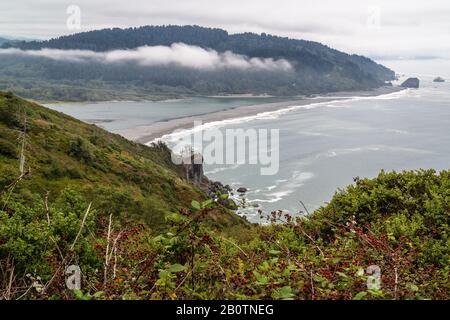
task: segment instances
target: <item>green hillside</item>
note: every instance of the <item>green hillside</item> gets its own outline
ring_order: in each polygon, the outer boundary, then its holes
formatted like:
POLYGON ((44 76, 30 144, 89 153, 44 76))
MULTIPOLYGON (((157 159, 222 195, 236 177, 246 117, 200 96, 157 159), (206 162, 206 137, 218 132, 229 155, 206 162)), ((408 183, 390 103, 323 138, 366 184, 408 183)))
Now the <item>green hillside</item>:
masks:
POLYGON ((96 126, 87 124, 65 115, 26 101, 7 93, 0 93, 0 173, 0 190, 5 190, 8 186, 12 186, 20 176, 20 163, 22 140, 25 136, 23 152, 25 161, 23 171, 24 176, 11 192, 11 198, 25 203, 32 201, 43 201, 48 192, 48 202, 54 201, 67 189, 77 190, 84 198, 86 202, 92 202, 94 207, 106 215, 112 213, 117 217, 128 218, 144 222, 152 228, 159 230, 164 224, 164 214, 190 204, 192 199, 200 200, 204 198, 202 192, 181 178, 181 169, 172 164, 169 151, 163 144, 149 147, 131 142, 118 135, 111 134, 96 126))

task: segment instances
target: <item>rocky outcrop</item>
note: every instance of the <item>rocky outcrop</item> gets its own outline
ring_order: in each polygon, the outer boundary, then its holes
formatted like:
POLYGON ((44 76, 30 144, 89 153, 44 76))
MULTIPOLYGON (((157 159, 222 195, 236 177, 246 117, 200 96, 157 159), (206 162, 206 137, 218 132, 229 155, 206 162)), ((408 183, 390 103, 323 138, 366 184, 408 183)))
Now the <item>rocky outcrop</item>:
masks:
POLYGON ((240 193, 246 193, 248 191, 247 188, 243 187, 241 187, 237 189, 237 192, 240 193))
POLYGON ((232 192, 232 188, 228 185, 223 185, 221 182, 217 181, 210 181, 208 186, 208 190, 207 191, 209 196, 213 198, 218 194, 228 194, 232 192))
POLYGON ((409 78, 401 84, 401 87, 408 88, 419 88, 420 80, 417 78, 409 78))
POLYGON ((233 194, 232 189, 229 185, 224 185, 220 182, 216 181, 209 181, 207 191, 208 194, 211 199, 219 203, 223 206, 229 209, 233 210, 237 210, 238 206, 232 198, 233 194))
POLYGON ((202 181, 204 177, 203 166, 203 158, 201 154, 193 154, 191 157, 183 160, 183 166, 185 171, 186 179, 196 185, 199 185, 202 181))

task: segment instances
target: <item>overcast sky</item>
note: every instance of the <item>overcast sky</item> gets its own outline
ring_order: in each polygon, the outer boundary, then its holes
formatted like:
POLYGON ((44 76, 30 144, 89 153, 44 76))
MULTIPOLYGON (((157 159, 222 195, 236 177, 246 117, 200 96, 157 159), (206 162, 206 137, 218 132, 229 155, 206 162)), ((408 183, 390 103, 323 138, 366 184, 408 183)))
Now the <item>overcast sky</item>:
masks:
POLYGON ((17 0, 0 0, 0 35, 40 38, 48 38, 77 32, 110 27, 123 27, 147 25, 176 24, 193 24, 222 28, 232 33, 248 31, 260 33, 262 32, 295 38, 318 41, 343 51, 367 55, 374 58, 387 57, 397 58, 420 57, 439 57, 450 58, 450 1, 446 0, 338 0, 162 0, 17 0), (81 10, 81 30, 70 30, 67 26, 67 8, 71 5, 77 5, 81 10))

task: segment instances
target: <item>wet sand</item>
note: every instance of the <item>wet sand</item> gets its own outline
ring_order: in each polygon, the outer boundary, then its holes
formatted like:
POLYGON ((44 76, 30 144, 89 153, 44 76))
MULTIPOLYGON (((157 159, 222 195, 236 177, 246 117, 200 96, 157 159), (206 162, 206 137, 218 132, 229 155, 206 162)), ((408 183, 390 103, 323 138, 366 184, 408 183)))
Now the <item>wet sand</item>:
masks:
POLYGON ((340 100, 352 97, 367 97, 383 95, 399 91, 403 89, 399 87, 383 87, 368 91, 338 92, 313 96, 306 98, 291 101, 245 106, 199 115, 173 119, 166 121, 156 122, 148 125, 140 126, 134 128, 121 130, 116 132, 128 139, 141 143, 147 143, 179 129, 188 129, 193 127, 195 121, 200 121, 204 124, 206 123, 257 115, 259 113, 275 111, 295 106, 307 105, 312 103, 316 103, 340 100))

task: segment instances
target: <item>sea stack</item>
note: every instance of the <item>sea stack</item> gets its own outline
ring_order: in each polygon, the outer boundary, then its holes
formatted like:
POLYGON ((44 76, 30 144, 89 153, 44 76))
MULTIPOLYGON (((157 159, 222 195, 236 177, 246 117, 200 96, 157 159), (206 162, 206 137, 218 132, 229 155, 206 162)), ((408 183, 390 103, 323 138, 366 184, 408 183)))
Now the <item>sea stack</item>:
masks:
POLYGON ((420 82, 418 78, 409 78, 401 84, 401 87, 408 88, 419 88, 419 86, 420 82))

